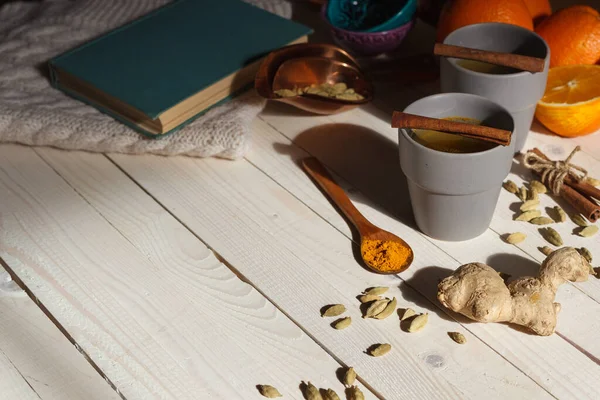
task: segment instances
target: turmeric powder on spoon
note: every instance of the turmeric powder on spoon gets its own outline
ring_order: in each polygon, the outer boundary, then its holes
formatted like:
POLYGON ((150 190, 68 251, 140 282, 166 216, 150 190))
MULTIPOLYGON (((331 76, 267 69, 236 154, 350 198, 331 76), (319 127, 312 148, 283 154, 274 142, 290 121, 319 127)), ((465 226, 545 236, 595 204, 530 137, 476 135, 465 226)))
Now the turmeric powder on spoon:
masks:
POLYGON ((399 265, 404 265, 406 261, 412 254, 411 250, 397 242, 393 241, 389 241, 377 240, 365 238, 361 244, 361 252, 363 260, 370 266, 383 272, 387 272, 397 270, 399 265))

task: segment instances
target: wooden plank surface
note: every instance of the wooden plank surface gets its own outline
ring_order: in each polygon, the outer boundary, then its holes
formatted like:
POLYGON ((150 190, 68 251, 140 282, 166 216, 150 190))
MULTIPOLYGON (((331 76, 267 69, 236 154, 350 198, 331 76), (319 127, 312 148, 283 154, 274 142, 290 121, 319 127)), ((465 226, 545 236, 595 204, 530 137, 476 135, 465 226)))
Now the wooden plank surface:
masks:
MULTIPOLYGON (((545 397, 546 393, 519 371, 474 336, 469 335, 470 346, 459 347, 446 336, 448 331, 462 329, 431 303, 393 276, 378 276, 364 270, 355 262, 350 241, 271 179, 244 161, 173 159, 147 156, 135 157, 112 155, 112 159, 185 224, 308 331, 331 352, 347 364, 355 367, 360 376, 386 398, 501 398, 509 394, 513 398, 545 397), (399 298, 399 306, 411 306, 430 314, 430 326, 421 334, 406 334, 399 329, 397 317, 382 321, 361 321, 356 297, 364 288, 375 285, 392 286, 390 295, 399 298), (334 331, 319 315, 319 308, 330 303, 345 303, 354 321, 353 326, 342 332, 334 331), (366 347, 379 342, 390 342, 394 348, 393 353, 380 359, 374 359, 364 354, 366 347), (486 364, 485 371, 476 366, 486 364)), ((447 255, 434 251, 431 259, 419 261, 417 268, 425 262, 438 262, 447 255)))
MULTIPOLYGON (((298 132, 295 138, 298 144, 307 147, 325 163, 335 166, 334 170, 360 181, 361 187, 381 201, 375 204, 347 186, 355 203, 370 220, 383 228, 398 234, 418 249, 422 249, 427 254, 417 252, 415 260, 432 258, 436 248, 422 242, 426 239, 409 227, 414 226, 405 196, 404 202, 394 181, 400 179, 396 147, 388 144, 391 140, 364 127, 356 127, 355 120, 367 125, 370 121, 369 116, 363 113, 358 116, 345 116, 346 124, 329 117, 317 122, 298 116, 295 124, 281 123, 277 127, 288 132, 298 132), (368 169, 376 158, 380 168, 368 169), (317 124, 318 128, 306 127, 310 124, 317 124), (386 208, 395 211, 393 217, 386 208)), ((599 369, 594 358, 589 358, 560 337, 542 338, 526 335, 500 325, 469 324, 465 327, 473 332, 556 395, 571 397, 580 396, 570 386, 559 382, 565 364, 557 364, 556 354, 561 354, 569 366, 577 368, 580 362, 586 364, 592 374, 585 377, 587 389, 583 389, 587 396, 593 396, 590 385, 597 376, 599 369), (540 360, 533 368, 532 359, 540 360), (546 376, 555 376, 549 381, 546 376), (551 354, 546 354, 551 347, 551 354)), ((340 216, 298 166, 298 159, 308 154, 291 147, 288 138, 277 137, 276 132, 257 122, 255 126, 255 147, 248 159, 296 196, 302 200, 347 236, 352 237, 347 224, 340 216), (288 155, 282 158, 271 153, 273 148, 288 155)), ((460 263, 482 260, 477 253, 473 258, 465 258, 475 251, 486 253, 483 262, 497 253, 501 254, 506 251, 496 234, 490 233, 480 240, 448 245, 462 246, 463 250, 451 254, 454 260, 445 259, 441 265, 439 259, 424 263, 438 268, 427 268, 422 272, 417 264, 401 275, 409 284, 422 292, 435 302, 435 282, 446 275, 460 263)), ((597 304, 576 290, 572 290, 558 299, 581 320, 581 314, 591 311, 597 312, 597 304), (575 294, 575 298, 570 299, 571 291, 575 294)), ((595 341, 589 329, 594 329, 595 320, 586 325, 571 319, 566 311, 559 321, 559 329, 578 332, 578 337, 584 346, 595 347, 595 341)), ((531 273, 531 263, 521 262, 510 266, 511 272, 526 265, 531 273)), ((277 119, 280 111, 274 112, 263 118, 277 119)), ((507 254, 509 262, 522 259, 507 254)), ((493 265, 498 268, 497 260, 493 265)))
MULTIPOLYGON (((275 111, 265 113, 264 119, 296 143, 318 157, 343 177, 352 181, 352 186, 368 194, 371 207, 360 208, 364 200, 358 200, 358 208, 370 217, 375 223, 392 232, 405 232, 407 225, 415 229, 407 193, 398 163, 396 132, 386 123, 370 112, 360 110, 345 116, 319 117, 320 121, 301 119, 295 124, 289 124, 275 111), (384 214, 392 214, 395 218, 383 220, 370 208, 377 208, 384 214)), ((515 197, 503 191, 490 230, 481 237, 471 241, 454 243, 425 239, 450 255, 461 264, 474 261, 483 261, 514 276, 537 273, 537 264, 530 255, 534 255, 539 263, 544 257, 536 247, 547 244, 537 232, 532 232, 525 245, 531 240, 535 245, 525 252, 502 242, 499 236, 504 233, 525 229, 536 230, 532 225, 512 221, 515 197)), ((600 358, 600 345, 588 332, 599 327, 600 307, 596 299, 600 291, 597 278, 591 277, 587 283, 574 285, 568 284, 562 287, 557 297, 564 307, 559 320, 558 331, 578 346, 585 348, 594 363, 600 358), (581 324, 582 318, 589 323, 581 324)), ((351 232, 345 222, 326 200, 314 194, 299 193, 301 184, 293 180, 288 168, 288 183, 282 184, 331 222, 335 220, 335 226, 351 238, 351 232)), ((579 246, 586 242, 591 252, 600 254, 598 241, 574 237, 569 231, 569 243, 579 246)), ((281 177, 282 165, 260 167, 273 177, 281 177)), ((267 143, 259 158, 265 159, 268 155, 268 149, 277 145, 267 143)), ((515 172, 510 177, 516 181, 522 179, 515 176, 524 173, 516 167, 515 172)), ((272 157, 271 164, 283 162, 277 157, 272 157)), ((574 226, 565 224, 565 229, 573 230, 574 226)), ((548 198, 543 198, 544 202, 553 202, 548 198)), ((532 140, 540 136, 533 134, 532 140)), ((278 144, 283 148, 287 144, 278 144)))
POLYGON ((4 398, 10 399, 39 400, 40 398, 27 382, 0 347, 0 395, 4 398))
MULTIPOLYGON (((0 146, 0 190, 4 195, 1 205, 0 255, 71 335, 82 351, 88 355, 127 399, 166 398, 186 399, 213 398, 242 399, 261 398, 254 385, 261 383, 273 384, 288 398, 302 398, 299 389, 300 380, 309 380, 320 386, 343 390, 335 375, 340 365, 258 292, 238 278, 199 241, 137 187, 103 156, 81 153, 59 153, 61 160, 78 160, 66 165, 71 171, 73 188, 30 149, 17 146, 0 146), (78 194, 77 188, 88 195, 85 199, 78 194)), ((50 160, 52 150, 44 150, 46 156, 50 160)))
MULTIPOLYGON (((39 398, 46 400, 61 399, 116 400, 120 398, 117 394, 38 307, 10 278, 7 272, 0 265, 0 350, 11 362, 39 398)), ((9 397, 4 390, 0 389, 0 398, 18 399, 18 396, 9 397)), ((5 376, 0 372, 0 388, 5 376)))
MULTIPOLYGON (((394 213, 403 222, 415 227, 406 192, 402 192, 405 179, 400 173, 397 152, 397 134, 385 120, 389 115, 374 108, 349 114, 329 117, 298 118, 295 124, 289 124, 281 114, 295 112, 288 109, 280 113, 280 106, 270 105, 262 118, 275 129, 297 144, 320 156, 344 177, 353 180, 353 184, 374 199, 378 206, 394 213), (388 190, 376 179, 386 174, 394 174, 399 181, 397 185, 390 185, 388 190), (369 167, 380 154, 383 160, 369 169, 369 167), (367 153, 362 155, 363 147, 367 153)), ((519 246, 529 255, 539 261, 543 260, 543 256, 537 248, 547 244, 536 231, 539 227, 512 221, 515 211, 517 197, 502 191, 500 199, 491 227, 498 235, 517 228, 531 234, 532 241, 526 241, 519 246)), ((528 148, 541 147, 555 158, 565 158, 576 144, 566 141, 559 145, 544 142, 549 136, 532 133, 528 142, 528 148)), ((578 247, 591 243, 593 247, 597 245, 594 238, 581 238, 573 234, 574 224, 566 223, 557 226, 569 244, 578 247)), ((592 171, 600 171, 600 163, 584 152, 580 152, 576 159, 578 163, 592 171)), ((597 280, 592 280, 577 286, 589 296, 597 300, 600 293, 597 280)), ((509 178, 519 183, 523 182, 522 175, 527 177, 527 182, 534 177, 515 161, 513 171, 509 178)), ((549 196, 542 196, 543 209, 557 204, 549 196)), ((276 168, 265 172, 281 177, 281 172, 276 168)), ((569 212, 573 211, 563 202, 559 202, 569 212)), ((260 153, 267 158, 269 145, 266 152, 260 153)), ((284 152, 287 145, 279 144, 284 152)))
MULTIPOLYGON (((111 156, 113 162, 101 155, 0 145, 0 254, 17 274, 125 398, 196 398, 259 399, 256 383, 273 383, 289 398, 302 398, 298 386, 302 379, 343 392, 334 372, 342 364, 354 365, 364 381, 381 397, 392 399, 479 398, 597 398, 597 382, 600 377, 600 345, 593 334, 600 328, 600 283, 597 278, 577 285, 563 285, 556 298, 563 306, 556 335, 544 338, 524 334, 504 325, 471 323, 462 317, 445 313, 435 299, 435 283, 463 262, 482 261, 513 275, 534 274, 543 256, 536 248, 546 244, 532 226, 513 222, 515 197, 503 191, 490 229, 479 238, 462 244, 433 241, 416 231, 399 172, 395 132, 389 126, 389 113, 436 89, 436 84, 415 88, 401 81, 378 86, 378 103, 339 116, 321 117, 270 104, 255 125, 254 149, 243 162, 179 158, 111 156), (334 170, 360 210, 373 222, 407 239, 416 250, 415 264, 402 276, 376 276, 359 268, 349 226, 298 166, 299 158, 313 153, 334 170), (388 285, 400 304, 430 313, 429 326, 417 335, 400 331, 397 316, 384 321, 362 321, 355 297, 365 286, 388 285), (338 302, 346 304, 354 325, 338 333, 318 314, 321 305, 338 302), (379 360, 363 353, 374 342, 391 342, 394 351, 379 360), (528 239, 516 247, 502 243, 497 236, 517 229, 527 233, 528 239), (447 331, 462 331, 469 340, 460 347, 448 339, 447 331), (219 253, 229 267, 223 264, 202 241, 219 253), (141 189, 116 166, 138 181, 141 189)), ((86 398, 120 398, 34 303, 16 290, 5 296, 0 286, 0 398, 37 399, 86 398)), ((576 160, 600 178, 600 147, 596 135, 570 140, 534 133, 527 144, 541 147, 550 155, 564 158, 577 143, 585 147, 576 160)), ((598 238, 584 239, 572 236, 572 225, 557 226, 568 245, 585 246, 600 258, 598 238)), ((527 177, 516 164, 510 179, 520 183, 527 177)), ((423 42, 413 35, 406 47, 422 48, 423 42)), ((543 196, 543 207, 555 205, 550 198, 543 196)), ((432 31, 420 24, 416 28, 426 35, 432 31)))

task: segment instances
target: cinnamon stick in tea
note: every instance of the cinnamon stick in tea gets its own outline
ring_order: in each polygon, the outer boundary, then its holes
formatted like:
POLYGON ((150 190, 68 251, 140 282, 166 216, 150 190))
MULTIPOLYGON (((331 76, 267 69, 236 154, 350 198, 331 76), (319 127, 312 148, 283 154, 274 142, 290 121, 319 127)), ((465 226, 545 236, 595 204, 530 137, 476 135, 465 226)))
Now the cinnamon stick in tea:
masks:
POLYGON ((506 146, 510 145, 512 133, 513 132, 485 126, 427 117, 405 113, 404 112, 394 111, 392 117, 392 128, 405 128, 431 130, 461 135, 462 136, 486 141, 506 146))
MULTIPOLYGON (((564 199, 579 213, 586 217, 592 223, 596 222, 600 216, 600 208, 596 203, 574 188, 571 184, 576 183, 572 178, 568 177, 563 184, 559 195, 564 199)), ((532 152, 545 159, 551 161, 542 151, 535 147, 532 152)), ((577 186, 590 185, 583 183, 575 185, 577 186)), ((592 187, 593 189, 597 188, 592 187)))
POLYGON ((441 56, 472 60, 480 61, 513 68, 525 71, 534 72, 543 72, 546 61, 542 58, 526 56, 517 54, 496 52, 437 43, 434 48, 434 54, 441 56))

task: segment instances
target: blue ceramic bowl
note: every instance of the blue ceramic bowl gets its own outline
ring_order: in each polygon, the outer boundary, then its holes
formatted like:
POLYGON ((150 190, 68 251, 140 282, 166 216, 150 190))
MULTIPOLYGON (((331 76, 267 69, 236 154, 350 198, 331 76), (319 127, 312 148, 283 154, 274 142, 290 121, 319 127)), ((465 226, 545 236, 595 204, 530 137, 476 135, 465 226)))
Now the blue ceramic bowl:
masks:
POLYGON ((326 18, 330 24, 339 29, 356 32, 382 32, 392 30, 404 25, 411 21, 416 12, 418 0, 329 0, 326 5, 326 18))
POLYGON ((326 16, 326 10, 324 6, 321 15, 324 21, 328 23, 334 40, 339 46, 356 55, 372 56, 393 51, 399 47, 408 33, 414 25, 414 18, 407 23, 391 30, 380 32, 357 32, 341 29, 334 26, 329 22, 326 16))

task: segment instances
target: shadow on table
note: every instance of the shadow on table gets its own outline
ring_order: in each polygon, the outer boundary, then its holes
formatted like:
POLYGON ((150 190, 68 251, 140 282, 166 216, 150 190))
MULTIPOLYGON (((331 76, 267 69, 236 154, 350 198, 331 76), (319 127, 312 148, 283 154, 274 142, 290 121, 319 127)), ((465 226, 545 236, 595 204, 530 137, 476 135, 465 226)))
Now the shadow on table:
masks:
MULTIPOLYGON (((399 286, 401 292, 404 300, 408 301, 413 305, 417 307, 416 312, 423 312, 423 309, 435 314, 444 320, 453 321, 458 318, 462 322, 463 317, 457 314, 454 318, 448 314, 452 311, 445 311, 442 306, 437 300, 437 284, 444 278, 452 274, 453 270, 436 266, 423 267, 416 271, 412 277, 405 279, 399 286)), ((465 322, 470 322, 470 320, 465 320, 465 322)))
POLYGON ((533 123, 532 121, 531 131, 540 134, 556 137, 557 135, 548 130, 548 129, 541 124, 538 120, 534 118, 533 123))
POLYGON ((485 263, 496 270, 496 271, 505 273, 511 275, 511 278, 507 280, 509 282, 519 277, 526 276, 532 276, 534 277, 538 275, 540 264, 533 260, 516 254, 498 253, 488 257, 485 263))
MULTIPOLYGON (((406 180, 400 169, 397 144, 373 130, 362 126, 342 123, 343 124, 327 124, 314 127, 299 134, 292 143, 303 149, 321 161, 331 171, 337 174, 361 192, 364 196, 351 189, 346 192, 353 202, 365 204, 369 198, 369 204, 378 210, 408 226, 415 227, 410 204, 406 180)), ((294 152, 291 146, 278 143, 274 146, 276 151, 282 154, 287 154, 293 157, 294 152)), ((296 160, 298 168, 302 168, 300 160, 296 160)))
POLYGON ((314 118, 318 114, 311 113, 300 109, 285 103, 280 102, 276 101, 269 101, 261 112, 261 115, 268 116, 275 116, 292 117, 296 118, 300 117, 305 118, 314 118))

